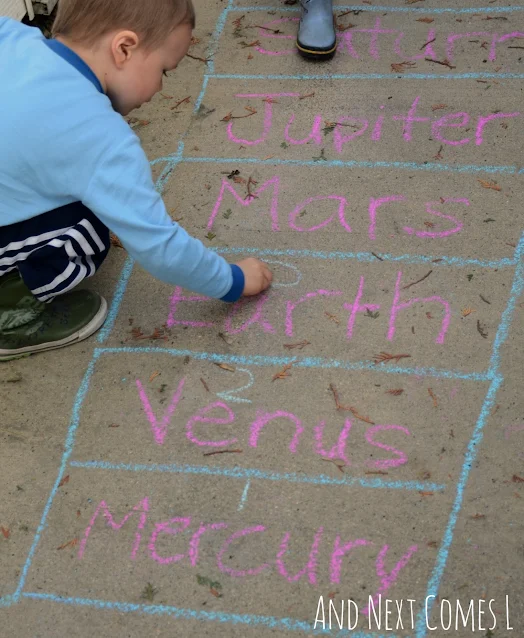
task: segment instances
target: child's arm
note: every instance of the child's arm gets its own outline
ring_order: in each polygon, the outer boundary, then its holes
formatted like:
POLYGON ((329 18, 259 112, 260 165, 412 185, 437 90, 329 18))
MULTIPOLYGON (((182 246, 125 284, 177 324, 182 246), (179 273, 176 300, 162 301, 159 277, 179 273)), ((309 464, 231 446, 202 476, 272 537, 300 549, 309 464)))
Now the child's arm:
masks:
POLYGON ((201 241, 192 237, 167 214, 164 203, 153 185, 150 166, 137 138, 130 135, 117 149, 105 153, 98 163, 82 201, 89 208, 117 235, 131 256, 155 277, 170 284, 178 285, 204 295, 228 301, 236 301, 242 294, 251 295, 257 294, 269 286, 271 281, 271 273, 265 264, 255 259, 243 260, 238 266, 230 265, 219 255, 205 247, 201 241))

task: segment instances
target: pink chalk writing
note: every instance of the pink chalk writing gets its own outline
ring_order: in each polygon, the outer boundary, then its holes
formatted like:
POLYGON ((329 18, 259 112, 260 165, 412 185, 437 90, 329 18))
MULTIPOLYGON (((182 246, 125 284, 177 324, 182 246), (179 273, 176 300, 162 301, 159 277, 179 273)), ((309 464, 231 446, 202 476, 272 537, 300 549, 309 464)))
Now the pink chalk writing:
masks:
POLYGON ((392 195, 385 197, 375 199, 374 197, 370 198, 369 207, 369 216, 370 222, 368 230, 368 235, 371 240, 376 240, 376 223, 377 211, 380 207, 390 203, 397 202, 405 201, 406 197, 402 195, 392 195))
POLYGON ((510 39, 519 38, 524 38, 524 33, 522 32, 515 31, 510 33, 503 35, 499 37, 498 34, 493 34, 492 39, 492 43, 490 48, 489 61, 496 61, 496 44, 504 42, 510 39))
MULTIPOLYGON (((429 58, 435 60, 446 56, 451 61, 456 61, 457 55, 455 44, 461 40, 466 42, 473 38, 481 38, 491 40, 488 58, 492 62, 497 59, 497 45, 511 39, 524 38, 524 32, 515 31, 503 34, 488 31, 476 32, 448 33, 429 28, 426 36, 418 32, 411 36, 418 52, 414 55, 407 55, 401 46, 406 38, 406 33, 397 29, 383 28, 381 18, 377 17, 372 28, 353 28, 337 34, 338 52, 347 55, 356 60, 361 60, 367 56, 376 61, 393 53, 403 61, 415 61, 429 58), (439 55, 436 51, 436 45, 443 52, 439 55), (420 53, 420 41, 425 42, 420 53), (361 45, 367 42, 367 47, 361 45), (379 43, 383 49, 381 53, 379 43)), ((273 56, 291 55, 296 54, 296 48, 279 49, 278 45, 283 40, 295 40, 296 25, 299 21, 299 17, 285 17, 267 22, 260 26, 257 37, 266 40, 275 40, 276 49, 270 49, 265 45, 258 45, 253 48, 262 55, 273 56), (288 27, 289 33, 280 32, 288 27), (280 25, 277 30, 274 25, 280 25), (274 33, 275 29, 280 33, 274 33)), ((458 53, 467 53, 465 49, 458 53)))
POLYGON ((512 113, 493 113, 485 117, 479 117, 476 130, 475 137, 475 142, 477 146, 481 145, 483 142, 483 133, 485 125, 489 122, 493 120, 505 118, 512 118, 520 116, 520 112, 516 112, 512 113))
MULTIPOLYGON (((245 333, 250 328, 266 334, 279 335, 280 331, 264 315, 270 308, 274 315, 275 304, 283 303, 285 308, 284 334, 289 337, 295 336, 296 313, 301 305, 323 297, 343 297, 345 293, 339 290, 327 290, 321 289, 305 293, 297 300, 281 300, 281 291, 267 293, 257 298, 243 299, 232 305, 224 321, 224 331, 229 334, 245 333), (236 328, 233 324, 233 318, 244 310, 251 310, 251 315, 236 328)), ((443 344, 451 321, 450 303, 438 295, 427 297, 417 297, 401 302, 401 290, 402 270, 397 275, 392 304, 389 313, 388 341, 394 341, 397 317, 401 311, 419 303, 430 304, 440 304, 444 311, 440 330, 434 343, 443 344)), ((361 275, 355 297, 352 302, 341 302, 340 307, 349 312, 346 335, 348 341, 354 338, 357 315, 379 310, 384 304, 362 303, 366 279, 361 275)), ((404 228, 405 233, 427 238, 442 238, 459 232, 462 228, 462 223, 452 216, 444 214, 432 207, 443 203, 431 202, 427 206, 427 213, 448 220, 456 225, 452 229, 440 231, 419 231, 409 227, 404 228)), ((170 407, 164 416, 162 422, 159 426, 148 403, 147 397, 144 392, 141 397, 156 440, 160 445, 163 440, 170 417, 176 405, 178 394, 174 396, 170 407)), ((456 198, 445 198, 445 203, 462 203, 469 206, 468 200, 456 198)), ((323 308, 319 305, 319 311, 323 308)))
POLYGON ((176 517, 166 522, 156 523, 149 542, 148 547, 151 558, 160 564, 166 565, 178 562, 186 556, 185 554, 177 554, 167 557, 163 557, 159 556, 156 550, 156 543, 159 535, 164 534, 175 535, 183 531, 189 527, 191 523, 191 517, 184 518, 176 517), (175 524, 181 524, 174 527, 172 526, 175 524))
MULTIPOLYGON (((296 205, 289 214, 288 219, 288 227, 299 232, 314 232, 326 227, 336 220, 346 233, 351 233, 352 229, 347 219, 347 209, 349 205, 346 197, 336 194, 312 196, 296 205), (302 211, 318 202, 329 201, 338 202, 337 212, 318 224, 307 227, 298 223, 302 211)), ((416 230, 411 227, 403 227, 404 232, 408 235, 415 235, 420 238, 442 238, 461 231, 463 227, 463 223, 451 216, 438 211, 434 207, 445 205, 456 204, 470 205, 469 199, 464 198, 442 197, 439 202, 426 202, 425 207, 426 213, 454 223, 454 228, 441 231, 416 230)), ((269 215, 271 219, 271 230, 277 233, 280 229, 279 216, 279 198, 281 183, 279 176, 274 176, 265 182, 252 194, 256 196, 259 207, 260 203, 259 197, 271 187, 271 198, 269 206, 269 215)), ((368 208, 369 221, 368 236, 371 241, 377 241, 377 216, 380 209, 389 205, 408 201, 407 195, 395 194, 376 198, 370 196, 368 208)), ((214 323, 175 320, 175 315, 179 302, 185 301, 190 302, 207 301, 205 297, 194 296, 186 297, 181 294, 181 289, 177 286, 170 302, 170 310, 167 323, 169 327, 176 325, 188 325, 192 327, 213 327, 214 323)), ((222 206, 225 193, 229 192, 242 207, 249 207, 253 202, 255 198, 245 198, 239 195, 232 184, 225 180, 221 184, 220 191, 207 224, 208 229, 213 228, 218 214, 222 206)))
POLYGON ((396 319, 399 312, 410 307, 416 303, 440 303, 444 309, 444 316, 441 325, 441 329, 435 341, 438 345, 444 343, 444 339, 450 324, 451 314, 449 303, 439 296, 434 296, 426 298, 413 298, 406 302, 400 302, 402 274, 402 271, 398 271, 393 302, 391 309, 387 338, 390 342, 394 338, 396 327, 396 319))
POLYGON ((330 573, 331 584, 340 584, 342 568, 342 561, 343 557, 351 552, 354 548, 373 545, 370 541, 363 539, 357 539, 341 545, 341 537, 337 536, 335 539, 331 558, 330 573))
POLYGON ((327 196, 319 196, 311 197, 302 202, 290 213, 288 222, 289 227, 300 232, 311 232, 327 226, 335 218, 335 214, 320 224, 306 228, 297 225, 296 220, 299 214, 312 202, 330 200, 338 201, 338 218, 341 225, 347 232, 351 232, 351 228, 345 218, 345 208, 347 205, 347 200, 343 197, 335 195, 329 195, 327 196))
POLYGON ((314 429, 315 444, 314 448, 315 452, 325 458, 332 459, 339 459, 344 461, 346 465, 350 465, 350 461, 346 454, 346 448, 347 442, 352 426, 350 419, 346 419, 344 426, 339 436, 336 444, 329 450, 325 450, 323 444, 323 436, 325 428, 325 421, 321 421, 314 429))
POLYGON ((271 129, 272 121, 274 98, 289 97, 299 97, 300 93, 277 93, 271 94, 238 94, 234 97, 241 98, 247 98, 254 99, 258 98, 263 99, 265 105, 264 110, 263 131, 261 137, 256 140, 249 140, 238 138, 232 133, 234 122, 234 120, 229 120, 227 128, 227 134, 230 140, 231 141, 237 144, 252 146, 258 145, 266 140, 271 129))
MULTIPOLYGON (((346 152, 352 142, 358 138, 367 139, 377 143, 381 141, 386 121, 402 122, 402 140, 408 144, 414 140, 415 126, 429 123, 429 127, 438 140, 445 144, 458 148, 471 144, 472 138, 466 137, 459 140, 449 140, 442 134, 442 129, 465 129, 473 118, 467 112, 451 113, 440 117, 431 112, 426 115, 420 115, 422 96, 415 96, 407 114, 390 114, 386 117, 383 104, 378 106, 379 114, 373 120, 367 115, 368 119, 349 114, 337 117, 332 136, 333 150, 340 155, 346 152), (353 124, 356 130, 352 130, 348 124, 353 124)), ((264 100, 262 135, 254 140, 239 138, 233 134, 234 120, 228 121, 227 136, 232 143, 252 146, 261 144, 268 141, 271 136, 279 138, 279 132, 274 130, 274 109, 279 107, 283 98, 290 98, 298 102, 297 108, 305 109, 298 99, 299 93, 278 93, 273 94, 238 94, 234 96, 236 103, 239 99, 264 100), (280 97, 278 101, 271 99, 276 97, 280 97)), ((282 132, 282 139, 292 145, 312 144, 325 147, 329 140, 321 135, 321 124, 323 120, 332 121, 333 117, 326 117, 321 114, 314 115, 310 130, 304 138, 290 137, 290 127, 295 121, 297 114, 293 112, 282 132)), ((520 112, 505 113, 501 112, 477 116, 475 139, 475 144, 479 146, 485 142, 485 126, 492 120, 503 118, 512 118, 520 116, 520 112)), ((256 128, 257 114, 249 119, 251 127, 256 128)), ((391 132, 392 136, 399 129, 395 127, 391 132)), ((425 106, 426 111, 431 107, 425 106)))
POLYGON ((249 445, 252 447, 257 447, 258 443, 258 439, 261 431, 270 421, 281 418, 287 418, 295 424, 295 432, 289 446, 289 449, 292 453, 296 453, 300 437, 304 429, 300 420, 294 414, 283 411, 278 411, 271 413, 267 413, 259 411, 251 426, 249 445))
POLYGON ((436 139, 444 144, 454 146, 461 146, 470 142, 470 137, 459 140, 449 140, 443 137, 441 130, 443 128, 461 128, 466 126, 469 121, 469 115, 464 112, 460 112, 446 115, 432 123, 432 134, 436 139))
POLYGON ((360 277, 359 287, 355 298, 352 304, 344 303, 343 308, 350 311, 347 326, 347 331, 346 335, 348 340, 352 340, 354 326, 356 319, 358 313, 366 313, 369 311, 374 311, 379 309, 381 305, 373 304, 365 304, 361 305, 360 302, 362 297, 365 281, 363 276, 360 277))
POLYGON ((118 524, 115 521, 105 501, 100 501, 84 533, 84 535, 79 545, 78 555, 78 559, 82 559, 85 552, 87 541, 101 510, 108 525, 114 530, 120 530, 134 512, 140 512, 139 520, 131 553, 131 560, 135 559, 141 543, 141 534, 139 530, 143 530, 146 524, 147 518, 147 513, 149 510, 149 502, 147 496, 131 509, 118 524))
POLYGON ((244 207, 250 206, 255 199, 259 197, 269 186, 273 187, 270 211, 269 211, 272 222, 272 231, 279 231, 278 216, 278 202, 280 181, 278 176, 275 176, 268 180, 261 186, 251 193, 256 197, 240 197, 228 180, 223 180, 220 191, 207 225, 208 230, 212 228, 216 217, 219 211, 226 190, 229 191, 240 205, 244 207))
POLYGON ((189 543, 189 550, 188 554, 190 561, 190 563, 193 567, 197 565, 199 557, 199 553, 200 539, 203 534, 208 531, 216 531, 221 529, 225 529, 229 526, 225 523, 219 523, 205 524, 202 522, 198 530, 193 535, 189 543))
POLYGON ((405 35, 402 31, 395 40, 394 47, 394 52, 404 61, 414 61, 427 58, 437 59, 437 56, 433 47, 433 43, 436 39, 436 31, 433 29, 429 29, 423 50, 423 52, 413 56, 407 56, 401 49, 401 43, 405 36, 405 35))
POLYGON ((183 288, 177 286, 170 300, 170 309, 166 325, 171 328, 175 325, 182 325, 194 327, 213 327, 215 323, 209 322, 181 321, 175 319, 174 317, 177 311, 179 302, 197 302, 208 301, 208 298, 200 296, 190 296, 188 297, 181 294, 183 288))
POLYGON ((298 582, 306 573, 310 584, 317 585, 317 579, 316 574, 319 546, 323 536, 323 527, 320 527, 316 532, 307 563, 303 569, 292 576, 288 572, 283 560, 284 555, 287 554, 290 535, 289 531, 285 534, 277 554, 276 563, 279 573, 289 582, 298 582))
POLYGON ((369 121, 351 116, 344 116, 338 119, 333 132, 334 138, 334 146, 336 151, 340 154, 342 154, 344 145, 345 144, 364 134, 364 132, 369 128, 369 121), (343 134, 344 129, 341 125, 345 123, 356 123, 361 126, 361 128, 346 135, 343 134))
POLYGON ((383 431, 394 430, 400 431, 409 436, 411 435, 410 431, 406 428, 398 425, 375 425, 367 430, 365 435, 367 442, 371 445, 392 453, 397 458, 391 459, 386 459, 370 461, 367 462, 368 466, 379 469, 385 469, 399 466, 407 463, 407 455, 402 451, 398 450, 393 447, 380 442, 376 441, 374 437, 376 433, 383 431))
POLYGON ((195 423, 207 423, 221 425, 228 425, 234 422, 235 415, 232 409, 226 404, 220 401, 216 401, 198 411, 198 413, 190 418, 186 425, 186 436, 191 442, 199 446, 220 447, 231 445, 237 442, 236 437, 228 440, 212 441, 203 441, 197 438, 193 432, 193 427, 195 423), (220 408, 226 411, 227 417, 221 418, 205 416, 208 412, 220 408))
POLYGON ((413 124, 417 122, 425 122, 431 119, 427 117, 418 117, 415 115, 417 110, 418 104, 421 96, 417 96, 413 102, 406 116, 393 116, 394 120, 404 121, 403 132, 403 136, 406 141, 411 141, 412 138, 413 124))
POLYGON ((293 114, 289 120, 284 130, 284 137, 286 142, 292 145, 302 145, 307 143, 310 141, 314 141, 318 146, 322 141, 322 132, 321 132, 323 121, 322 115, 315 116, 314 122, 310 134, 306 137, 300 140, 295 139, 290 137, 289 130, 295 119, 295 114, 293 114))
MULTIPOLYGON (((427 213, 450 221, 456 225, 453 228, 446 230, 434 232, 426 231, 417 231, 410 227, 404 227, 403 229, 406 233, 411 235, 414 234, 418 237, 439 238, 446 237, 461 231, 463 227, 463 223, 450 215, 446 215, 438 211, 433 209, 433 206, 439 206, 439 202, 429 202, 425 204, 427 213)), ((444 203, 459 203, 469 207, 470 204, 469 200, 464 198, 442 198, 444 203)))
MULTIPOLYGON (((408 550, 396 564, 392 570, 388 573, 385 567, 385 560, 389 549, 389 545, 384 545, 377 556, 376 563, 376 571, 377 575, 380 579, 380 586, 373 599, 375 604, 379 595, 384 595, 391 587, 398 577, 399 572, 405 567, 415 552, 419 551, 417 545, 410 546, 408 550)), ((360 611, 366 615, 369 613, 369 608, 365 608, 360 611)))
POLYGON ((231 535, 225 542, 222 548, 217 555, 217 564, 220 570, 234 577, 254 576, 260 573, 265 569, 270 566, 268 563, 262 564, 255 568, 251 568, 246 570, 235 570, 223 564, 223 555, 228 551, 229 547, 237 538, 241 538, 247 535, 257 533, 263 532, 267 529, 262 525, 258 525, 240 530, 231 535))
MULTIPOLYGON (((255 524, 232 531, 230 523, 222 522, 196 523, 196 528, 190 539, 186 539, 195 520, 193 516, 181 515, 159 522, 151 520, 149 500, 144 498, 118 523, 114 521, 106 501, 100 501, 86 530, 78 554, 78 559, 83 559, 87 539, 94 530, 93 526, 99 513, 103 512, 108 524, 115 530, 119 530, 135 512, 140 514, 137 530, 141 532, 148 526, 150 534, 144 556, 153 561, 157 567, 174 566, 178 569, 198 569, 202 561, 207 561, 210 549, 215 556, 218 569, 233 578, 252 578, 271 568, 287 583, 295 583, 302 580, 314 588, 322 583, 341 584, 343 561, 358 561, 359 569, 367 565, 363 558, 376 553, 373 566, 373 576, 368 578, 371 587, 376 587, 375 598, 388 592, 398 580, 402 571, 406 569, 412 557, 418 550, 418 546, 412 543, 390 570, 385 565, 391 548, 389 543, 377 545, 370 539, 358 538, 342 541, 342 536, 322 525, 312 532, 313 539, 307 537, 302 528, 297 532, 283 531, 261 524, 255 524), (164 535, 168 537, 175 537, 181 551, 170 556, 161 556, 157 547, 164 535), (307 558, 303 567, 295 573, 291 573, 286 563, 293 556, 299 556, 303 553, 307 558), (257 542, 264 559, 255 565, 248 558, 254 554, 248 548, 253 542, 257 542), (248 567, 231 566, 229 562, 234 554, 239 554, 238 562, 251 562, 248 567), (328 561, 320 562, 320 551, 322 547, 331 548, 328 561), (204 534, 208 535, 205 557, 200 555, 200 542, 204 534), (243 552, 235 551, 234 547, 238 540, 243 552), (362 550, 357 558, 353 557, 358 549, 362 550), (257 540, 251 540, 256 534, 257 540), (374 585, 375 577, 378 582, 374 585)), ((93 545, 92 552, 108 550, 108 543, 93 545)), ((131 559, 136 559, 140 544, 135 542, 131 559)), ((361 610, 364 615, 368 613, 367 607, 361 610)), ((350 572, 348 578, 353 578, 350 572)))
POLYGON ((275 329, 270 323, 263 318, 264 307, 269 299, 269 294, 263 294, 256 299, 250 298, 243 298, 234 303, 229 314, 225 320, 225 330, 230 334, 237 334, 245 331, 249 326, 259 323, 265 333, 275 334, 275 329), (233 328, 233 317, 245 307, 251 307, 256 306, 252 316, 237 328, 233 328))
POLYGON ((141 382, 137 378, 136 383, 142 405, 151 427, 156 445, 163 445, 164 441, 171 418, 178 405, 184 387, 185 379, 181 380, 173 396, 160 424, 159 424, 151 406, 148 396, 141 382))
POLYGON ((450 61, 454 61, 454 48, 455 42, 461 39, 482 38, 489 37, 491 34, 488 32, 469 32, 467 33, 459 33, 457 34, 453 33, 449 35, 447 39, 446 50, 446 56, 450 61))
POLYGON ((286 314, 285 325, 286 327, 285 332, 286 336, 293 336, 293 313, 297 306, 307 300, 323 296, 330 297, 343 295, 343 291, 328 291, 323 289, 308 293, 297 301, 295 302, 288 301, 286 304, 286 314))

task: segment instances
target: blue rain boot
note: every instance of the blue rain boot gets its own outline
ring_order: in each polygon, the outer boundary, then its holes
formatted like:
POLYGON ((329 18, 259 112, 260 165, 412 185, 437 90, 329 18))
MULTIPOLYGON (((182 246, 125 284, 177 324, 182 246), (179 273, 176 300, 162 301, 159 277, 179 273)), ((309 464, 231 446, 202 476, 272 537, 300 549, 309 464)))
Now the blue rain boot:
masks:
POLYGON ((337 44, 333 12, 333 0, 300 0, 302 8, 302 15, 299 26, 297 42, 297 47, 300 54, 306 58, 316 60, 328 60, 332 58, 336 50, 337 44))

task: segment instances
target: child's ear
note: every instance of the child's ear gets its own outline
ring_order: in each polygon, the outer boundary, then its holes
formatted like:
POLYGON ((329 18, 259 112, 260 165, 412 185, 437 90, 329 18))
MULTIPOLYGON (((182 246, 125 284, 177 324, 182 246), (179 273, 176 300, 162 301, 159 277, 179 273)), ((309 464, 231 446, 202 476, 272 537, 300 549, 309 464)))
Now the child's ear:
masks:
POLYGON ((128 61, 139 46, 139 39, 137 34, 131 31, 121 31, 116 34, 112 40, 111 45, 111 52, 117 67, 120 68, 128 61))

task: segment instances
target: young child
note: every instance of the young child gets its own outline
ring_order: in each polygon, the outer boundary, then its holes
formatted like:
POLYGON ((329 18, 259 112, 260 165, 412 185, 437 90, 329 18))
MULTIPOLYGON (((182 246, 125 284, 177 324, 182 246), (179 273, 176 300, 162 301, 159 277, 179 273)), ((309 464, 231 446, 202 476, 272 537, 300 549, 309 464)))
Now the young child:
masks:
POLYGON ((60 0, 52 40, 46 40, 39 30, 0 16, 0 197, 0 360, 72 344, 93 334, 105 321, 108 305, 97 293, 83 289, 72 291, 83 279, 93 275, 108 255, 111 229, 134 259, 159 280, 231 303, 243 295, 256 295, 270 286, 272 275, 265 263, 249 258, 232 266, 171 220, 152 181, 149 163, 137 137, 122 117, 149 100, 162 88, 162 75, 175 69, 188 50, 196 16, 190 0, 60 0))

